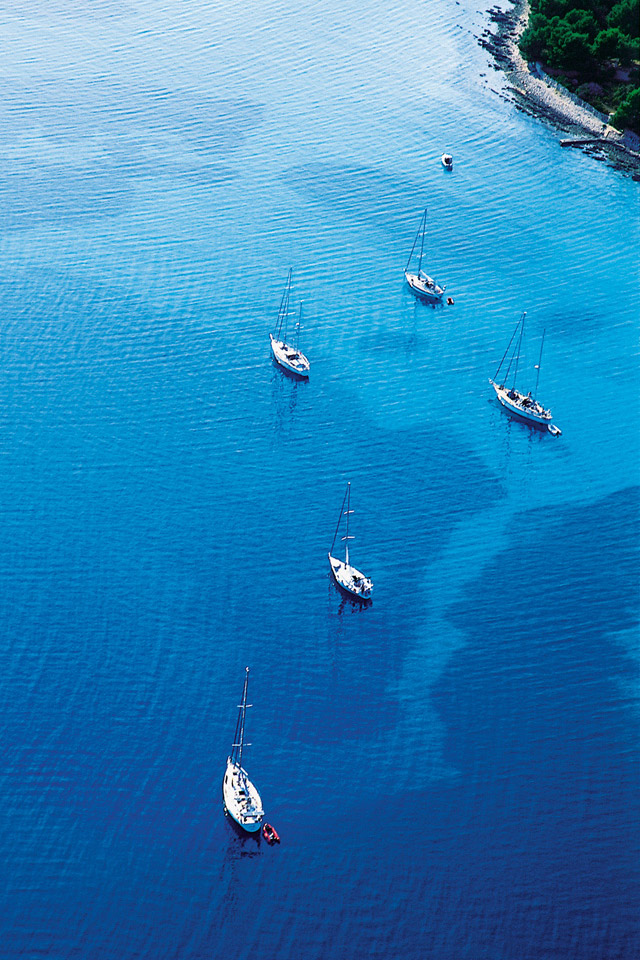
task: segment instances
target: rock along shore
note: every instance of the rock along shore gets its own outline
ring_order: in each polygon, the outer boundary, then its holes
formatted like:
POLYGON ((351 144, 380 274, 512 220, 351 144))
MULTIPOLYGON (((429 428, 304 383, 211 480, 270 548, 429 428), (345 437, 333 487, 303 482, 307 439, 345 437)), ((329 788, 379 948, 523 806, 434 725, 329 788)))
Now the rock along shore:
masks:
POLYGON ((624 134, 603 122, 566 94, 551 86, 531 71, 519 50, 518 41, 527 24, 529 15, 529 0, 514 0, 511 9, 505 10, 495 7, 488 11, 496 30, 485 30, 479 42, 492 56, 498 68, 504 72, 510 84, 508 91, 510 97, 519 109, 532 116, 543 119, 568 134, 582 139, 591 137, 599 142, 582 144, 581 148, 595 158, 634 175, 634 179, 640 179, 640 155, 625 140, 624 134))

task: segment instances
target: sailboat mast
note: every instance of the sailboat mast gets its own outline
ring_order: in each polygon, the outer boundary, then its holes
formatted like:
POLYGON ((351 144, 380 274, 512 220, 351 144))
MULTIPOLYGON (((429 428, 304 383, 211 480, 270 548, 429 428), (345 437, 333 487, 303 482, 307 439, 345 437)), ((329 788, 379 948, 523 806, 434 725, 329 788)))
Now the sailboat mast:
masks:
POLYGON ((288 276, 287 286, 286 293, 286 302, 284 315, 283 319, 284 325, 284 332, 282 336, 282 340, 286 343, 289 311, 289 306, 290 296, 292 277, 292 268, 290 268, 288 276))
POLYGON ((349 561, 348 547, 349 537, 349 525, 350 503, 350 482, 348 482, 347 489, 347 501, 346 526, 345 549, 345 563, 348 567, 349 561))
POLYGON ((298 350, 299 346, 299 336, 302 317, 302 302, 300 302, 299 307, 299 313, 298 320, 296 325, 295 342, 295 349, 298 350))
POLYGON ((348 488, 344 495, 343 502, 341 506, 338 520, 331 547, 330 553, 333 554, 333 552, 340 527, 344 513, 344 508, 347 497, 348 492, 348 488))
POLYGON ((289 301, 292 278, 292 268, 290 268, 288 274, 287 283, 283 293, 278 314, 278 319, 276 331, 276 338, 282 340, 286 340, 286 329, 287 325, 286 321, 288 316, 289 306, 289 301), (282 335, 282 330, 284 322, 284 335, 282 335))
MULTIPOLYGON (((514 338, 518 330, 521 320, 516 325, 513 332, 507 347, 494 376, 494 381, 497 381, 498 376, 506 357, 508 353, 514 338)), ((508 377, 509 369, 507 369, 507 373, 505 379, 508 377)), ((525 314, 522 316, 526 316, 526 312, 525 314)))
POLYGON ((420 274, 421 266, 423 254, 425 233, 426 231, 426 220, 427 210, 426 207, 423 215, 422 226, 422 230, 421 247, 419 260, 418 267, 418 277, 420 274))
POLYGON ((543 348, 546 329, 546 327, 543 331, 538 364, 536 367, 537 371, 536 384, 534 398, 537 396, 539 380, 542 352, 543 348))
POLYGON ((249 667, 246 667, 245 679, 243 689, 242 702, 240 706, 240 735, 238 743, 238 766, 242 768, 242 760, 244 741, 245 722, 247 705, 247 695, 249 667))
POLYGON ((513 385, 513 389, 515 389, 518 369, 520 355, 524 329, 524 322, 526 314, 523 314, 521 322, 520 336, 518 342, 516 357, 516 361, 514 374, 513 385))
POLYGON ((242 716, 242 712, 239 710, 236 722, 236 725, 232 744, 231 757, 233 761, 237 761, 237 751, 240 741, 240 735, 242 716))
MULTIPOLYGON (((419 228, 415 236, 413 245, 405 268, 405 272, 408 271, 411 263, 417 242, 419 237, 422 231, 422 244, 424 244, 424 233, 423 222, 426 217, 426 209, 421 220, 419 228)), ((422 252, 421 251, 420 262, 422 257, 422 252)))

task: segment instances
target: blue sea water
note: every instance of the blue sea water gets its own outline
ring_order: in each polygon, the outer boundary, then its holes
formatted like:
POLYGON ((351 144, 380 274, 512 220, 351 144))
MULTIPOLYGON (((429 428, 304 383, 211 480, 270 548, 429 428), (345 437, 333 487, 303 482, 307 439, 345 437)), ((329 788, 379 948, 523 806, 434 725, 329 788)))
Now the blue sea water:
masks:
POLYGON ((0 717, 3 747, 0 768, 1 960, 200 960, 227 957, 273 960, 626 960, 640 955, 638 826, 639 228, 637 183, 580 153, 558 149, 556 132, 516 110, 475 39, 487 21, 471 3, 215 2, 30 0, 0 13, 3 41, 0 147, 0 502, 0 717), (233 732, 245 665, 251 666, 248 767, 283 843, 275 848, 237 833, 222 814, 221 779, 233 732), (522 310, 528 310, 525 380, 546 332, 539 393, 564 433, 557 439, 510 420, 488 385, 522 310), (305 314, 301 343, 313 364, 309 383, 291 380, 270 362, 268 338, 289 267, 305 314), (352 481, 353 561, 375 580, 375 601, 362 609, 337 595, 326 558, 347 479, 352 481), (427 265, 456 301, 443 309, 418 304, 403 287, 402 273, 423 208, 428 205, 427 265), (452 174, 438 163, 444 149, 456 158, 452 174))

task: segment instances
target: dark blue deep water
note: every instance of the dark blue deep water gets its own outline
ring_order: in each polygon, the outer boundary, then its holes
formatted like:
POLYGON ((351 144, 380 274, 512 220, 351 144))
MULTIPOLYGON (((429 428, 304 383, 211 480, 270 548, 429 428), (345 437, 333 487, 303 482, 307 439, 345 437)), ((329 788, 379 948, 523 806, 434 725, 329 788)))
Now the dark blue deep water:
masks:
POLYGON ((0 116, 0 725, 0 960, 424 960, 630 960, 640 955, 638 790, 639 430, 637 183, 576 151, 560 151, 555 132, 514 109, 475 39, 486 23, 470 2, 324 3, 31 0, 3 10, 0 116), (234 831, 221 809, 221 779, 233 733, 245 665, 251 666, 248 767, 283 843, 274 849, 234 831), (529 312, 522 377, 531 377, 543 328, 546 334, 539 393, 564 433, 558 439, 509 420, 488 385, 521 311, 529 312), (310 382, 293 382, 270 362, 268 338, 289 266, 305 313, 302 344, 312 363, 310 382), (352 481, 354 560, 376 582, 373 605, 356 609, 330 582, 326 558, 347 479, 352 481), (456 304, 436 309, 417 304, 403 287, 402 272, 424 206, 429 205, 428 264, 456 304), (438 164, 444 149, 455 155, 452 174, 438 164))

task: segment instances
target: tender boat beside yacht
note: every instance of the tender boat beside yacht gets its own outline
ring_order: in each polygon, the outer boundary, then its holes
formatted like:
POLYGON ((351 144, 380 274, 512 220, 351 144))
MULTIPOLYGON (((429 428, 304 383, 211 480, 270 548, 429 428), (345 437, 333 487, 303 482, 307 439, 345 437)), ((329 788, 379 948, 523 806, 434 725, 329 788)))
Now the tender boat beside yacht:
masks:
POLYGON ((404 273, 406 281, 412 292, 419 298, 431 303, 441 303, 446 288, 440 285, 422 269, 422 264, 426 227, 427 210, 425 208, 404 273), (409 270, 417 243, 420 237, 420 252, 416 271, 409 270))
POLYGON ((264 822, 262 829, 262 835, 265 840, 269 845, 273 845, 280 842, 280 837, 274 827, 270 823, 264 822))
POLYGON ((349 515, 354 512, 350 509, 350 483, 349 481, 340 512, 332 545, 328 555, 331 571, 337 585, 350 595, 362 601, 371 600, 373 586, 372 580, 350 564, 348 543, 353 537, 349 535, 349 515), (345 543, 345 557, 344 561, 333 555, 334 547, 342 521, 343 516, 346 516, 346 535, 341 538, 345 543))
POLYGON ((287 331, 289 312, 289 307, 292 279, 292 270, 290 269, 281 301, 274 333, 270 333, 271 349, 275 360, 283 367, 301 377, 309 377, 310 363, 306 356, 299 350, 298 343, 299 333, 302 315, 302 304, 300 304, 300 310, 295 332, 293 343, 288 342, 287 331))
POLYGON ((254 833, 260 830, 264 815, 261 799, 258 791, 242 765, 244 747, 249 745, 244 742, 246 710, 252 705, 247 703, 247 695, 249 667, 246 667, 243 691, 231 753, 228 759, 222 786, 223 794, 223 805, 225 810, 241 828, 250 833, 254 833))

